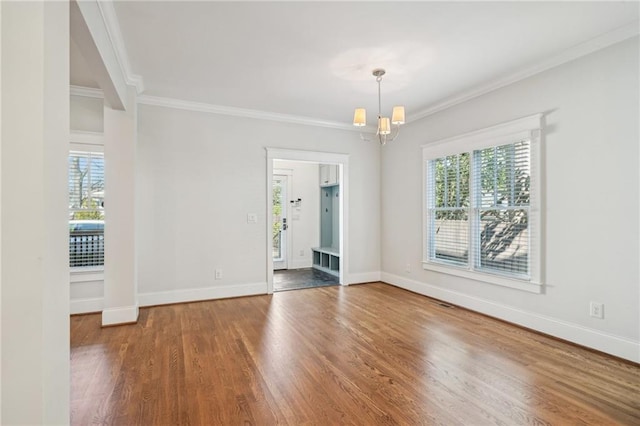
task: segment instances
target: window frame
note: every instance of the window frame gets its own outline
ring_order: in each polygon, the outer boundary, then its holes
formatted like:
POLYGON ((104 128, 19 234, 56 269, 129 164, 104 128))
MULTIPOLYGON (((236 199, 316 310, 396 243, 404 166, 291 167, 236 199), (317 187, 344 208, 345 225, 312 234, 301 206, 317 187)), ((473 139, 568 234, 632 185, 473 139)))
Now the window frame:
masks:
POLYGON ((423 221, 423 257, 422 261, 423 269, 461 277, 485 283, 503 286, 535 293, 541 293, 543 285, 542 272, 542 227, 541 206, 542 170, 541 166, 542 122, 542 113, 529 116, 490 127, 433 142, 422 146, 423 156, 422 173, 423 221), (471 191, 475 191, 473 151, 519 142, 525 139, 530 141, 530 179, 529 232, 530 243, 529 250, 529 277, 527 278, 474 269, 478 246, 477 237, 478 225, 475 220, 476 210, 481 207, 476 204, 475 193, 470 193, 469 222, 469 258, 468 265, 459 265, 431 261, 429 255, 432 243, 429 237, 432 231, 429 217, 430 197, 428 190, 428 179, 433 179, 429 164, 430 160, 468 152, 470 156, 469 187, 471 191))
MULTIPOLYGON (((73 152, 104 155, 104 137, 103 133, 79 131, 71 131, 69 147, 67 155, 67 160, 73 152)), ((69 267, 71 282, 83 282, 100 281, 104 279, 104 265, 91 266, 69 267)))

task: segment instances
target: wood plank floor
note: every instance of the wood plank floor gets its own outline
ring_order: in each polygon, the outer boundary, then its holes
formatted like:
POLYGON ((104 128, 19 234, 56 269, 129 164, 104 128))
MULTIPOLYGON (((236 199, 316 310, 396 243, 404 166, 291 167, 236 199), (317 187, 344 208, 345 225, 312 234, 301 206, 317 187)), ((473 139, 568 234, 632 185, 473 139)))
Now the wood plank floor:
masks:
POLYGON ((179 424, 203 425, 348 424, 535 425, 640 425, 640 367, 461 309, 441 306, 437 301, 380 283, 345 287, 327 287, 278 293, 274 295, 212 301, 141 309, 138 324, 101 329, 99 315, 74 316, 71 320, 72 424, 158 425, 179 424))

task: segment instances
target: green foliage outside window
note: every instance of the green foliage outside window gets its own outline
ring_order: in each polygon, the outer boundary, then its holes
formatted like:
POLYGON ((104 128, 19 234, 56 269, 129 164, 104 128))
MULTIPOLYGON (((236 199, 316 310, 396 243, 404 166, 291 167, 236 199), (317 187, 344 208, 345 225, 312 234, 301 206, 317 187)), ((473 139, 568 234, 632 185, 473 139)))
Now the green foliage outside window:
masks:
MULTIPOLYGON (((528 228, 530 196, 529 140, 516 143, 494 147, 467 153, 446 156, 432 160, 431 165, 434 169, 433 190, 436 226, 436 235, 445 227, 447 233, 467 227, 471 204, 475 207, 473 214, 477 214, 480 235, 479 244, 479 257, 480 267, 524 274, 528 273, 528 242, 519 243, 519 238, 528 228), (476 183, 475 203, 471 199, 471 172, 476 183)), ((440 241, 445 245, 442 249, 436 245, 436 258, 466 265, 468 252, 451 254, 452 247, 466 246, 467 242, 454 243, 451 235, 444 235, 440 241)))
POLYGON ((469 160, 470 156, 467 152, 462 154, 452 155, 435 160, 436 203, 435 207, 468 207, 470 194, 469 187, 469 160))
POLYGON ((280 259, 282 256, 282 249, 281 232, 283 228, 282 219, 283 208, 282 203, 282 182, 278 180, 273 180, 273 200, 272 207, 273 211, 272 230, 272 254, 275 259, 280 259))
POLYGON ((97 202, 94 200, 88 201, 90 200, 84 199, 81 208, 88 210, 84 211, 77 211, 73 212, 72 216, 72 220, 103 220, 103 212, 98 210, 99 207, 97 202))
POLYGON ((517 239, 528 227, 528 207, 530 203, 530 181, 528 140, 518 143, 489 148, 475 152, 481 165, 480 172, 481 209, 480 214, 481 231, 480 240, 480 264, 485 267, 508 270, 512 272, 523 273, 528 273, 528 246, 521 246, 516 243, 517 239), (500 260, 498 258, 509 250, 508 258, 500 260))

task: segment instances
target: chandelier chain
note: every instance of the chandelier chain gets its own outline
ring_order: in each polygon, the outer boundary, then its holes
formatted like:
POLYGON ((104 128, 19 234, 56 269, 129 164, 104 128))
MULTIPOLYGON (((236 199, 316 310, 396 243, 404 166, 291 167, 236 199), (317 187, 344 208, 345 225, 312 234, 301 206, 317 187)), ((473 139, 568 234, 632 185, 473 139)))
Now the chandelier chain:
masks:
POLYGON ((378 84, 378 118, 379 120, 382 116, 381 111, 381 83, 382 77, 380 76, 378 76, 376 80, 377 80, 378 84))

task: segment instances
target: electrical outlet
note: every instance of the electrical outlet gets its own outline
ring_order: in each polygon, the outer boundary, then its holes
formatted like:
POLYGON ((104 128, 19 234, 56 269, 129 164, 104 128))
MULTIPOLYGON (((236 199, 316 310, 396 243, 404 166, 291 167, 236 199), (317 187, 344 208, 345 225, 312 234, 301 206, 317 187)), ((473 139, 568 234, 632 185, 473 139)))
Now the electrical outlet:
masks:
POLYGON ((220 269, 216 269, 215 272, 215 279, 218 280, 222 279, 222 270, 220 269))
POLYGON ((590 304, 590 316, 593 317, 601 319, 605 318, 604 317, 604 303, 592 302, 590 304))
POLYGON ((409 263, 407 263, 405 267, 405 272, 410 273, 411 273, 411 264, 409 263))
POLYGON ((299 256, 302 257, 304 257, 305 253, 305 252, 304 250, 300 250, 299 252, 299 256))
POLYGON ((255 213, 248 213, 247 216, 247 223, 252 224, 256 224, 258 221, 257 214, 255 213))

